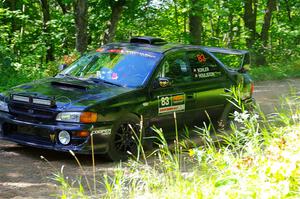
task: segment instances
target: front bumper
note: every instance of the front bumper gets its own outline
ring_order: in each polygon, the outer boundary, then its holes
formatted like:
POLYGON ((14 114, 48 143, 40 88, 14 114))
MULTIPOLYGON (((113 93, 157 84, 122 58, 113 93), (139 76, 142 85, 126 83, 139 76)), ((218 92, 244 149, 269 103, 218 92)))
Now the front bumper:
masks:
POLYGON ((76 153, 86 154, 90 154, 92 150, 90 136, 86 137, 76 137, 76 133, 81 131, 98 132, 98 133, 93 134, 93 138, 94 142, 93 144, 95 153, 100 154, 106 153, 108 149, 108 144, 112 125, 108 123, 104 124, 99 123, 91 125, 92 124, 80 124, 60 122, 56 122, 52 124, 46 124, 19 120, 8 113, 2 112, 0 110, 0 139, 8 140, 24 145, 53 150, 62 151, 67 151, 71 150, 76 153), (71 140, 70 144, 66 145, 61 144, 58 139, 58 133, 63 130, 68 131, 71 136, 71 140))

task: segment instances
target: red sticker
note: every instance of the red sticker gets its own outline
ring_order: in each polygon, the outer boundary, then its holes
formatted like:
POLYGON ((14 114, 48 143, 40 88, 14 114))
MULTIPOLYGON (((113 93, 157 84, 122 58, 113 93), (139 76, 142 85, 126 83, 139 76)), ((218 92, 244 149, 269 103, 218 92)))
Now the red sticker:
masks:
POLYGON ((124 51, 121 49, 109 49, 108 52, 113 53, 122 53, 124 51))
POLYGON ((201 55, 197 55, 197 60, 201 63, 205 63, 206 62, 206 58, 204 54, 199 54, 201 55))
POLYGON ((111 77, 113 80, 117 80, 118 78, 118 74, 116 73, 112 73, 111 77))

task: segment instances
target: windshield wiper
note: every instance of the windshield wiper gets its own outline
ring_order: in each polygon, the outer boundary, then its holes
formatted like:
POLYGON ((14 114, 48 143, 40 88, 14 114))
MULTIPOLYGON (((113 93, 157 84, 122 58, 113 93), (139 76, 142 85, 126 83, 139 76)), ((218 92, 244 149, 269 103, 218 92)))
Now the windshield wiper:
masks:
POLYGON ((57 74, 62 77, 66 77, 70 79, 84 82, 89 83, 90 83, 87 79, 83 79, 78 77, 73 76, 69 74, 57 74))
POLYGON ((85 81, 85 80, 78 77, 73 76, 69 74, 58 74, 59 76, 66 77, 73 80, 85 81))
POLYGON ((94 78, 90 78, 87 80, 90 80, 96 83, 103 83, 112 85, 120 87, 124 87, 120 85, 112 82, 107 81, 102 79, 94 78))
POLYGON ((65 77, 76 80, 81 80, 81 79, 73 76, 69 74, 58 74, 59 76, 64 77, 65 77))
POLYGON ((122 87, 121 85, 111 82, 101 79, 95 78, 82 79, 77 77, 75 77, 69 74, 57 74, 60 76, 69 78, 73 80, 77 80, 81 81, 90 82, 90 84, 92 80, 93 83, 103 83, 112 85, 120 87, 122 87))

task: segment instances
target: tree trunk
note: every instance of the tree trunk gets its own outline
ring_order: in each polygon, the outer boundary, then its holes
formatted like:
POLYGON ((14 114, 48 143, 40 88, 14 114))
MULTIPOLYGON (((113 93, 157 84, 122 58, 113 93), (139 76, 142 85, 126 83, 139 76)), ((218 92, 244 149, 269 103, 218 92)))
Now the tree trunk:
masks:
POLYGON ((104 44, 112 42, 115 36, 115 31, 116 33, 118 23, 121 17, 126 0, 120 0, 114 1, 116 0, 111 0, 110 2, 110 6, 112 11, 111 16, 111 18, 109 22, 108 27, 104 34, 103 42, 104 44))
POLYGON ((233 47, 234 33, 233 29, 234 27, 234 9, 232 4, 231 6, 229 1, 224 1, 224 7, 228 9, 229 10, 228 17, 228 32, 227 30, 228 34, 227 43, 227 47, 231 48, 233 47))
MULTIPOLYGON (((178 11, 178 4, 177 0, 173 0, 174 10, 174 18, 176 26, 176 30, 178 30, 180 29, 179 26, 178 14, 179 16, 178 11)), ((174 34, 176 34, 177 40, 179 43, 181 40, 181 33, 182 32, 178 31, 174 34)))
POLYGON ((240 43, 241 43, 241 31, 242 27, 241 23, 241 19, 242 18, 238 17, 236 26, 237 26, 236 36, 236 40, 238 40, 235 42, 240 43))
POLYGON ((265 52, 267 48, 268 42, 269 31, 271 23, 272 16, 272 12, 276 9, 276 0, 268 0, 267 2, 267 6, 265 12, 264 21, 261 32, 261 37, 262 45, 259 51, 260 51, 259 54, 257 61, 258 66, 259 65, 263 65, 266 64, 265 52))
MULTIPOLYGON (((17 20, 13 17, 9 19, 2 19, 2 21, 3 23, 8 25, 9 23, 10 25, 10 32, 8 36, 9 38, 9 44, 13 43, 14 36, 14 32, 18 30, 19 29, 18 27, 17 20)), ((9 1, 4 1, 3 4, 4 8, 8 8, 11 11, 16 11, 16 0, 7 0, 9 1)))
MULTIPOLYGON (((9 10, 14 11, 16 11, 16 0, 10 0, 8 1, 7 1, 9 8, 9 10)), ((11 29, 12 33, 16 31, 18 29, 17 26, 16 21, 14 18, 11 22, 11 29)))
POLYGON ((272 16, 273 11, 276 9, 276 0, 268 0, 267 5, 267 7, 265 11, 264 22, 262 28, 261 35, 261 39, 263 43, 263 44, 266 48, 268 41, 268 34, 270 27, 272 16))
POLYGON ((87 30, 88 20, 88 0, 75 0, 73 4, 74 8, 75 21, 76 33, 76 50, 82 54, 86 51, 88 42, 87 30))
POLYGON ((230 49, 231 48, 233 47, 233 40, 234 36, 233 27, 234 27, 233 22, 233 11, 232 9, 228 9, 230 10, 228 18, 229 24, 229 29, 228 38, 227 45, 230 49))
POLYGON ((287 0, 285 0, 287 15, 290 23, 292 20, 291 13, 291 9, 289 3, 289 1, 287 0))
POLYGON ((243 21, 244 19, 245 26, 250 32, 250 37, 246 39, 246 43, 248 48, 252 48, 252 47, 255 42, 257 33, 256 32, 256 25, 257 7, 257 0, 244 0, 244 12, 243 21))
MULTIPOLYGON (((220 23, 221 20, 219 15, 218 14, 216 23, 215 28, 215 37, 216 43, 215 43, 218 47, 220 44, 220 38, 219 40, 220 36, 221 29, 219 28, 223 25, 220 23)), ((221 8, 221 4, 220 0, 218 0, 216 1, 217 7, 217 9, 220 10, 221 8)))
MULTIPOLYGON (((186 42, 188 34, 187 33, 187 18, 188 20, 187 12, 184 12, 183 15, 183 23, 184 37, 184 42, 186 42)), ((187 5, 186 0, 183 0, 183 5, 186 6, 187 5)))
POLYGON ((203 10, 202 7, 201 0, 190 0, 191 8, 189 14, 189 27, 191 40, 191 44, 200 45, 201 43, 202 29, 203 31, 202 24, 202 19, 201 15, 203 10))
POLYGON ((45 39, 46 46, 47 50, 46 55, 46 62, 50 61, 54 61, 54 47, 49 36, 49 32, 50 32, 48 23, 50 20, 50 14, 48 0, 40 0, 43 16, 43 31, 46 36, 45 39))

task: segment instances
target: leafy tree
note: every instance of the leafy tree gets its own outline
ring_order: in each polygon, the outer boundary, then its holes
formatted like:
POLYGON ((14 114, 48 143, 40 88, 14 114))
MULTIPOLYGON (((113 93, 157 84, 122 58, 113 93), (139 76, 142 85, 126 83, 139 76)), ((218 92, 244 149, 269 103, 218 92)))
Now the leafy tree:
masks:
POLYGON ((2 0, 0 4, 0 72, 2 76, 0 85, 13 85, 20 82, 55 74, 58 63, 75 58, 76 52, 83 53, 88 50, 96 48, 104 43, 116 41, 127 41, 131 36, 146 35, 160 37, 172 42, 176 42, 245 49, 249 49, 253 55, 255 65, 269 65, 275 63, 285 63, 289 61, 296 61, 300 59, 300 0, 211 0, 107 0, 103 1, 93 0, 2 0))
POLYGON ((109 0, 109 6, 111 9, 111 15, 110 20, 108 24, 108 29, 104 32, 104 36, 103 43, 107 43, 112 42, 115 35, 116 29, 117 29, 117 25, 119 21, 123 11, 126 0, 109 0))

